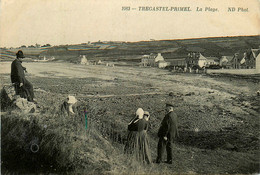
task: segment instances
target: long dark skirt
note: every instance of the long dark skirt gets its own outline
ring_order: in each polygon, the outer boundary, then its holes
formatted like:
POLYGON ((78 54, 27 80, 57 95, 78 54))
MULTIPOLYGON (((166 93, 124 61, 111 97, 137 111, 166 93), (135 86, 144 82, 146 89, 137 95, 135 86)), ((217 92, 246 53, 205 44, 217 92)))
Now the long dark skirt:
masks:
POLYGON ((149 147, 149 142, 148 137, 146 131, 140 131, 142 132, 134 131, 129 131, 127 138, 127 141, 124 149, 124 153, 132 156, 132 158, 133 158, 140 162, 146 163, 150 163, 152 162, 151 157, 151 153, 149 147))

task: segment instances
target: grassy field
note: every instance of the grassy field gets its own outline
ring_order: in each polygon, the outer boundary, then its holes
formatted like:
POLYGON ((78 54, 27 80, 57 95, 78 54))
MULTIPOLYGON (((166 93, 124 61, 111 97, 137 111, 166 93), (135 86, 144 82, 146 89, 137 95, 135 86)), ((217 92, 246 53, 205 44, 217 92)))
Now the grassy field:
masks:
MULTIPOLYGON (((21 111, 15 109, 1 112, 2 173, 29 173, 86 174, 231 174, 238 174, 259 173, 259 114, 260 110, 259 96, 256 96, 256 92, 259 88, 259 79, 245 79, 237 77, 214 76, 199 74, 182 74, 154 68, 128 67, 87 66, 65 63, 22 63, 28 70, 27 77, 34 86, 36 98, 40 107, 37 113, 23 115, 21 111), (148 132, 153 161, 155 160, 158 139, 157 134, 160 123, 164 116, 164 112, 160 112, 169 100, 178 105, 175 110, 179 118, 180 138, 174 143, 174 161, 173 165, 161 164, 141 165, 137 162, 126 157, 123 153, 123 149, 127 132, 127 124, 133 116, 138 106, 152 113, 150 121, 151 127, 148 132), (75 95, 78 100, 78 111, 76 116, 64 116, 59 113, 59 107, 68 94, 75 95), (83 107, 87 107, 88 115, 88 127, 86 130, 83 112, 83 107), (34 143, 39 145, 39 152, 33 153, 30 149, 34 143)), ((1 86, 10 86, 10 63, 0 64, 1 86)))

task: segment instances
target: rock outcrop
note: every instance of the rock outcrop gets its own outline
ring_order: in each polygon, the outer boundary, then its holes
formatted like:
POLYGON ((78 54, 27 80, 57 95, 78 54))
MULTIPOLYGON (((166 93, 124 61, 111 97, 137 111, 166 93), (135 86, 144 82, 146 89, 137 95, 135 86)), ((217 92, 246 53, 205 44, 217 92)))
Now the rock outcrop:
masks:
POLYGON ((1 89, 0 96, 1 102, 0 100, 1 106, 1 111, 6 111, 9 109, 19 109, 23 112, 21 113, 32 113, 36 111, 36 105, 32 102, 27 101, 27 99, 23 98, 22 98, 18 95, 16 95, 16 94, 13 87, 11 86, 5 86, 1 89))

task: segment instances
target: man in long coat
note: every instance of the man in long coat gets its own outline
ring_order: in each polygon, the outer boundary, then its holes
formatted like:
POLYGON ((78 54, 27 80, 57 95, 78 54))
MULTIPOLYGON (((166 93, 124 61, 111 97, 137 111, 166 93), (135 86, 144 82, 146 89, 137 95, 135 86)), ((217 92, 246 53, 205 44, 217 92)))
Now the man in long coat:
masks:
POLYGON ((24 71, 26 71, 26 68, 22 66, 22 60, 24 57, 23 53, 20 49, 16 54, 16 56, 17 58, 12 62, 11 67, 11 82, 14 84, 15 88, 16 94, 19 95, 24 98, 27 98, 28 101, 35 102, 33 99, 34 97, 33 86, 25 77, 24 71))
POLYGON ((164 118, 159 129, 158 134, 159 140, 157 150, 157 154, 158 154, 157 158, 156 163, 161 163, 162 161, 162 160, 163 153, 165 149, 166 147, 167 155, 167 163, 172 164, 172 149, 173 143, 177 136, 178 137, 179 137, 178 128, 178 120, 177 116, 173 111, 173 105, 171 104, 166 104, 166 111, 167 113, 164 118))

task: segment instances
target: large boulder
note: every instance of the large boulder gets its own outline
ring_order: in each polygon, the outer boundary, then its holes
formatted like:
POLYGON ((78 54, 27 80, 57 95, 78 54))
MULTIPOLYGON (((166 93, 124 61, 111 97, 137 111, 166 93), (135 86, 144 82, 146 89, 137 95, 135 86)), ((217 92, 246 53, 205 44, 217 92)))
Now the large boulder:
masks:
POLYGON ((36 111, 36 104, 35 104, 32 102, 26 101, 28 100, 20 97, 19 97, 14 101, 14 105, 20 109, 22 111, 24 112, 22 113, 32 113, 36 111))
POLYGON ((13 101, 13 100, 15 97, 15 92, 13 88, 14 87, 9 86, 8 88, 8 86, 4 86, 1 90, 0 92, 0 96, 1 102, 0 100, 1 106, 1 111, 5 111, 9 108, 12 107, 13 101))
POLYGON ((9 110, 7 109, 12 109, 16 108, 20 109, 23 113, 32 113, 36 111, 36 105, 32 102, 27 101, 27 99, 23 98, 21 98, 18 94, 17 96, 14 90, 14 87, 10 86, 4 86, 1 90, 0 94, 1 102, 0 100, 1 106, 1 110, 4 111, 9 110))

